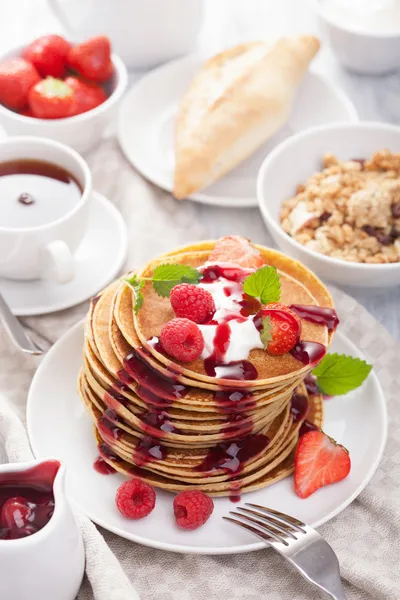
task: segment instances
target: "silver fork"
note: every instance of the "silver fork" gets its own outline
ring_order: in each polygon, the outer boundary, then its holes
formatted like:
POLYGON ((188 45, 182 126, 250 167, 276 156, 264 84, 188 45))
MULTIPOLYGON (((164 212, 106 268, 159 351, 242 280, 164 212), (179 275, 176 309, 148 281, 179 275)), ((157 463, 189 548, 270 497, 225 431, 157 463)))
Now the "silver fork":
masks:
POLYGON ((258 505, 245 503, 248 508, 237 507, 238 512, 229 512, 240 520, 227 517, 223 518, 249 531, 267 543, 298 569, 303 577, 327 593, 335 600, 346 600, 340 577, 340 572, 338 560, 332 548, 314 529, 295 518, 274 510, 258 505))

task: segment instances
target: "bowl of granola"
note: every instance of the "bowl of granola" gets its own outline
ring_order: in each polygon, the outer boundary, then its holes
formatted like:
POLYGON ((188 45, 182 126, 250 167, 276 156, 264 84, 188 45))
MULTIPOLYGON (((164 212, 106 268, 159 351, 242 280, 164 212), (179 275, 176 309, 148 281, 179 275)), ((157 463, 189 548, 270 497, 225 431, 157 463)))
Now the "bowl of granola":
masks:
POLYGON ((266 158, 258 174, 257 191, 259 206, 266 225, 278 246, 288 254, 303 262, 321 277, 341 285, 373 288, 400 285, 400 127, 382 123, 365 122, 327 125, 306 130, 287 139, 273 150, 266 158))

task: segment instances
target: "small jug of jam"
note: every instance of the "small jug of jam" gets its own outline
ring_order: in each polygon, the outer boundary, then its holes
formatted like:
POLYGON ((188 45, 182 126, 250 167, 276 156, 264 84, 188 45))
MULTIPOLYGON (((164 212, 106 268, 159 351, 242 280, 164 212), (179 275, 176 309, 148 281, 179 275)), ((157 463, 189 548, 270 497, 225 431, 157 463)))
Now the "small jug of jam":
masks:
POLYGON ((78 592, 83 577, 85 560, 83 543, 79 529, 65 496, 64 488, 65 480, 65 469, 59 460, 48 460, 0 465, 0 596, 8 600, 41 600, 53 598, 59 600, 74 600, 78 592))

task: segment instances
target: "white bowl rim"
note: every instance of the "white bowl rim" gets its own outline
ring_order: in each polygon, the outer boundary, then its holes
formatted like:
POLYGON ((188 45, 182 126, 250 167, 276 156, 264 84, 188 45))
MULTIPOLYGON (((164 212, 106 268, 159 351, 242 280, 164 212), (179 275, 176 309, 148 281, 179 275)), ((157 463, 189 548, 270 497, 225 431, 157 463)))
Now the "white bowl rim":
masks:
MULTIPOLYGON (((92 117, 102 113, 118 101, 123 94, 127 86, 128 80, 128 74, 124 63, 118 55, 112 53, 111 59, 114 66, 116 77, 116 85, 114 89, 105 101, 101 104, 93 109, 77 115, 69 117, 57 119, 41 119, 22 115, 9 109, 0 103, 0 113, 9 119, 21 122, 26 122, 27 118, 30 122, 39 124, 44 127, 64 126, 68 127, 71 123, 77 123, 86 121, 92 117)), ((0 60, 17 57, 25 47, 25 45, 10 49, 1 56, 0 60)))
POLYGON ((278 235, 286 238, 288 242, 314 260, 318 259, 328 265, 335 265, 342 268, 349 269, 361 269, 372 273, 380 269, 384 269, 387 271, 400 269, 400 262, 392 263, 383 263, 377 264, 353 262, 328 256, 312 250, 301 244, 286 233, 279 224, 271 216, 266 204, 263 190, 266 176, 265 174, 271 163, 290 146, 300 139, 320 134, 330 130, 339 129, 367 129, 376 130, 381 129, 398 133, 400 139, 400 126, 390 124, 381 122, 347 122, 316 126, 293 135, 288 138, 275 147, 265 158, 259 170, 257 178, 257 194, 258 204, 261 212, 267 222, 269 227, 275 231, 278 235))
POLYGON ((351 34, 355 36, 362 37, 377 39, 377 40, 381 39, 385 40, 388 39, 400 39, 400 27, 397 33, 389 32, 375 32, 361 31, 354 29, 350 26, 345 23, 338 22, 323 11, 322 4, 323 0, 311 0, 319 17, 330 25, 351 34))

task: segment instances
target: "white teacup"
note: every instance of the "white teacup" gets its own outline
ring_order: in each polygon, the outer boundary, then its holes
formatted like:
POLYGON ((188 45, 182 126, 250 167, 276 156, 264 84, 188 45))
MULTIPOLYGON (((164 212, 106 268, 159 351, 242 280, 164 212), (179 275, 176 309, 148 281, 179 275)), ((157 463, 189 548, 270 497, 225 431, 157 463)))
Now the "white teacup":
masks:
POLYGON ((133 69, 146 69, 191 51, 195 44, 202 20, 203 0, 49 0, 50 5, 69 36, 78 41, 100 34, 105 34, 110 38, 114 51, 120 56, 127 66, 133 69))
MULTIPOLYGON (((76 152, 67 146, 44 138, 20 136, 7 138, 0 142, 0 163, 28 159, 50 163, 59 166, 71 174, 81 187, 82 194, 78 202, 71 203, 71 208, 55 220, 39 225, 26 226, 22 228, 8 227, 0 224, 0 276, 16 280, 51 279, 59 283, 65 283, 74 278, 74 254, 84 236, 88 223, 89 211, 92 195, 92 179, 90 170, 84 159, 76 152)), ((28 206, 26 210, 35 210, 34 206, 28 206)))

